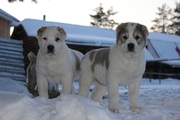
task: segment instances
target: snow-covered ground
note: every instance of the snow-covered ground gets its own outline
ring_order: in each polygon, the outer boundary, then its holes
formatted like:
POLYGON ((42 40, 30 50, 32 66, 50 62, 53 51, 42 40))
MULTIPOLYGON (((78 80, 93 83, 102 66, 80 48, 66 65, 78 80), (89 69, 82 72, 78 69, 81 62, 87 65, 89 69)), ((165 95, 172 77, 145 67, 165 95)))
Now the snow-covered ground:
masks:
MULTIPOLYGON (((144 109, 133 112, 129 111, 128 95, 127 88, 123 87, 119 87, 120 99, 120 106, 119 104, 120 114, 114 114, 109 111, 107 107, 108 101, 106 97, 103 99, 104 107, 95 102, 89 99, 76 95, 62 95, 56 98, 52 99, 47 99, 40 97, 33 98, 28 92, 26 88, 25 83, 15 81, 10 79, 0 78, 0 120, 180 120, 180 80, 168 79, 161 81, 162 83, 160 85, 158 80, 153 80, 150 83, 148 79, 143 79, 140 91, 139 103, 144 109)), ((75 86, 78 90, 78 85, 76 82, 75 86)))

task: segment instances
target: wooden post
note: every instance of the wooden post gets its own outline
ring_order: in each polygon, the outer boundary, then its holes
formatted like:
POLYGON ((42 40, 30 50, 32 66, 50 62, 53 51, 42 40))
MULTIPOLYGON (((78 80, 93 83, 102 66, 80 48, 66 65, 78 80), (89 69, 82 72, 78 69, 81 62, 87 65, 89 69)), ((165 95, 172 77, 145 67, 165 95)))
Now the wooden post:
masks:
POLYGON ((43 15, 43 20, 46 21, 46 15, 43 15))
POLYGON ((161 64, 160 62, 159 74, 159 84, 161 84, 161 64))

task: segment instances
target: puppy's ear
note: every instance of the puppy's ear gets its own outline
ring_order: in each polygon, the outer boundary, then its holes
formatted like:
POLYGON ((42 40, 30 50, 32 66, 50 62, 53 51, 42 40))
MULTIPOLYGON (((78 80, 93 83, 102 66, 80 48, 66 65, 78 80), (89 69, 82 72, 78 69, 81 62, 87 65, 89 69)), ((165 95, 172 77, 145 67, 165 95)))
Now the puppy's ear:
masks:
POLYGON ((146 26, 141 24, 137 24, 137 26, 140 30, 140 32, 141 30, 143 34, 144 32, 145 38, 146 36, 146 39, 149 34, 149 32, 146 26))
POLYGON ((119 37, 122 33, 126 32, 126 29, 127 23, 121 23, 121 24, 117 26, 116 31, 116 43, 119 44, 119 37))
POLYGON ((60 32, 62 36, 62 40, 66 40, 65 39, 67 35, 64 29, 60 27, 57 27, 58 31, 60 32))
POLYGON ((43 26, 37 30, 37 36, 38 38, 41 34, 47 27, 43 26))
POLYGON ((146 36, 146 38, 149 34, 149 32, 146 26, 142 25, 142 29, 146 36))
POLYGON ((116 36, 118 36, 120 31, 122 31, 123 30, 124 32, 127 25, 127 23, 121 23, 121 24, 117 26, 116 31, 116 36))

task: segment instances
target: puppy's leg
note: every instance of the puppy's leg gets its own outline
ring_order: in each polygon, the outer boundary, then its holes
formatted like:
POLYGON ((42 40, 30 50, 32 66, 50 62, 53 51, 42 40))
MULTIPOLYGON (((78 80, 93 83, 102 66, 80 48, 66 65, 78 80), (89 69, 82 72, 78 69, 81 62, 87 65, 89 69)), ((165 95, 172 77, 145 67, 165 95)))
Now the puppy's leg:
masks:
POLYGON ((93 91, 92 98, 93 100, 98 102, 102 105, 103 105, 102 100, 103 95, 104 95, 107 90, 107 86, 104 85, 99 83, 96 81, 94 82, 95 86, 95 87, 93 91))
POLYGON ((111 77, 113 79, 109 79, 109 81, 107 85, 108 92, 109 102, 108 106, 109 110, 115 113, 119 113, 119 108, 118 110, 119 104, 119 98, 118 87, 119 83, 117 82, 115 78, 111 77))
POLYGON ((79 95, 86 97, 88 97, 89 90, 91 85, 93 81, 93 76, 92 72, 87 72, 86 70, 86 72, 82 70, 81 75, 80 73, 79 85, 80 89, 79 90, 79 95))
POLYGON ((50 97, 48 95, 48 82, 47 78, 42 75, 37 75, 37 82, 39 95, 44 97, 46 98, 50 97))
POLYGON ((136 109, 140 109, 142 108, 138 106, 138 99, 140 86, 141 82, 141 78, 137 78, 139 79, 136 79, 132 82, 134 83, 131 83, 128 87, 129 93, 129 97, 130 107, 133 113, 135 110, 136 109))
POLYGON ((71 94, 73 89, 72 87, 73 83, 73 74, 71 73, 67 73, 67 74, 62 76, 61 78, 62 84, 62 94, 71 94))

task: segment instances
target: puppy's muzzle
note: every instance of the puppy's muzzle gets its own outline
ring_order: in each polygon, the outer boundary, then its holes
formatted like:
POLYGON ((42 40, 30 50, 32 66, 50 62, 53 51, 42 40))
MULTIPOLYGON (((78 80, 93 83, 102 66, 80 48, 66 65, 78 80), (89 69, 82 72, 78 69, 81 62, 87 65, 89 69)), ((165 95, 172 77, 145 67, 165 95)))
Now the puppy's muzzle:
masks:
POLYGON ((127 46, 129 52, 134 52, 134 47, 136 46, 132 43, 129 43, 127 46))
POLYGON ((54 46, 53 45, 49 45, 47 46, 48 52, 49 53, 54 53, 54 46))

